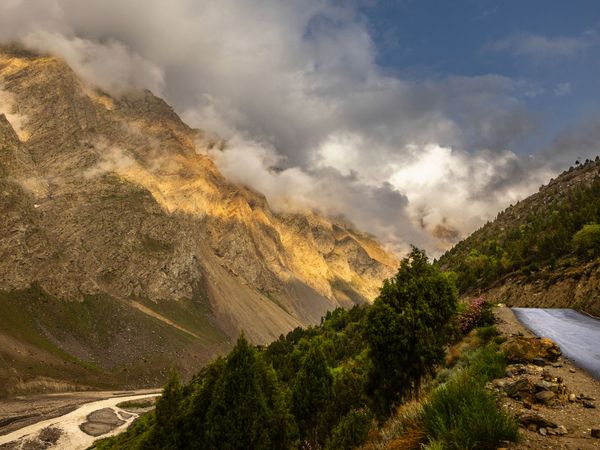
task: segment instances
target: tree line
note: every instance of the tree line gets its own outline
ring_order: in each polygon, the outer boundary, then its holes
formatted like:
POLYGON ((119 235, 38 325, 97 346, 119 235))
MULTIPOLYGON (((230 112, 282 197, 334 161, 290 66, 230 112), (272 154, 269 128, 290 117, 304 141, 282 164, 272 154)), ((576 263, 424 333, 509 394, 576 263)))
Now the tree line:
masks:
POLYGON ((184 385, 175 377, 167 384, 154 412, 144 415, 127 432, 96 444, 99 449, 123 448, 138 449, 351 449, 365 440, 374 420, 384 421, 403 400, 418 396, 422 380, 431 374, 444 357, 446 346, 456 332, 457 296, 452 277, 431 263, 423 251, 415 248, 402 262, 396 275, 384 283, 373 305, 358 305, 349 310, 337 309, 328 313, 318 326, 296 329, 264 348, 253 346, 242 335, 232 351, 201 370, 191 382, 184 385))

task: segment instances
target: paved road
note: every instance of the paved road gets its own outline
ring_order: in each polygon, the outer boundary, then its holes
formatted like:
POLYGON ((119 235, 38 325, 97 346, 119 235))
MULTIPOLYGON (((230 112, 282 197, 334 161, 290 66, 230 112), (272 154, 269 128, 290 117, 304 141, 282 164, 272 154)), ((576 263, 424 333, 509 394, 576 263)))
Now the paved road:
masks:
POLYGON ((591 317, 570 309, 512 308, 519 321, 537 335, 551 338, 559 345, 564 355, 579 366, 585 369, 597 379, 600 380, 600 320, 591 317))

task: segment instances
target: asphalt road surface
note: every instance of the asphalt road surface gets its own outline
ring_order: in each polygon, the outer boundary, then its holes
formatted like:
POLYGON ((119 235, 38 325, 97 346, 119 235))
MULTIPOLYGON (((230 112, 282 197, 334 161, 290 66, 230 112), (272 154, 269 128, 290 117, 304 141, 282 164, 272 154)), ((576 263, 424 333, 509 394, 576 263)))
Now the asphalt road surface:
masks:
POLYGON ((580 367, 588 371, 591 375, 600 381, 600 320, 591 317, 582 313, 569 309, 513 308, 514 313, 520 322, 538 336, 549 337, 559 345, 564 355, 580 367))

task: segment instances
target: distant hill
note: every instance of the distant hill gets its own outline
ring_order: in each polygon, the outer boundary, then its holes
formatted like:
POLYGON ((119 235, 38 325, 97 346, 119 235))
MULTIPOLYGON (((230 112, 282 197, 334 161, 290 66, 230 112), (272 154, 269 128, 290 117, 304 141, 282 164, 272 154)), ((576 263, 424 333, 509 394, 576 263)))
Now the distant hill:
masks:
POLYGON ((600 162, 598 158, 573 167, 540 188, 539 192, 498 214, 495 220, 487 224, 459 243, 438 260, 442 269, 456 271, 458 288, 463 295, 477 295, 484 292, 488 297, 514 305, 578 308, 600 316, 600 226, 592 225, 600 223, 600 162))
POLYGON ((394 273, 398 261, 368 235, 339 220, 332 220, 315 213, 284 213, 272 210, 263 195, 225 179, 207 153, 226 144, 184 124, 171 107, 148 91, 125 93, 116 98, 85 85, 62 59, 8 47, 0 48, 0 311, 0 391, 66 388, 62 383, 97 385, 101 382, 128 386, 157 385, 173 366, 186 375, 194 373, 211 358, 228 350, 241 330, 255 344, 265 344, 297 327, 316 323, 328 310, 373 300, 383 279, 394 273))

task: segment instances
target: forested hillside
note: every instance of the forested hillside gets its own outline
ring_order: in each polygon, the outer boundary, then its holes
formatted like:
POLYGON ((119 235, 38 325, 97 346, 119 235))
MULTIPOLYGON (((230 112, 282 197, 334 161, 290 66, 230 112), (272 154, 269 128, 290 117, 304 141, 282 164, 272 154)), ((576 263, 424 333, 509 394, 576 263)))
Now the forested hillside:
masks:
POLYGON ((576 306, 597 313, 600 308, 595 300, 597 287, 598 259, 600 247, 600 163, 597 158, 571 168, 541 188, 539 192, 500 213, 494 221, 486 225, 458 244, 439 259, 441 269, 454 271, 457 275, 457 286, 462 294, 475 294, 492 288, 500 300, 503 296, 518 304, 533 306, 537 304, 536 293, 551 291, 545 298, 553 303, 545 306, 576 306))
MULTIPOLYGON (((396 276, 386 281, 374 305, 358 305, 349 310, 340 308, 327 314, 320 325, 305 329, 297 328, 266 347, 253 347, 242 336, 230 354, 210 364, 185 386, 175 378, 167 385, 155 411, 144 415, 124 434, 98 442, 97 449, 336 449, 351 449, 364 443, 392 415, 399 404, 417 400, 414 417, 406 428, 398 432, 403 446, 393 448, 421 448, 421 444, 431 444, 433 448, 465 448, 496 449, 500 440, 516 438, 516 421, 499 408, 493 396, 483 386, 491 377, 504 373, 504 362, 493 342, 470 358, 447 383, 449 375, 432 383, 445 357, 448 344, 457 340, 476 326, 489 323, 489 311, 482 302, 459 309, 452 279, 428 261, 424 253, 416 249, 403 262, 396 276), (417 403, 420 396, 431 398, 431 402, 417 403), (473 407, 461 408, 465 397, 473 407), (437 383, 441 383, 439 389, 431 389, 437 383)), ((485 334, 489 340, 495 335, 490 327, 485 334)))

